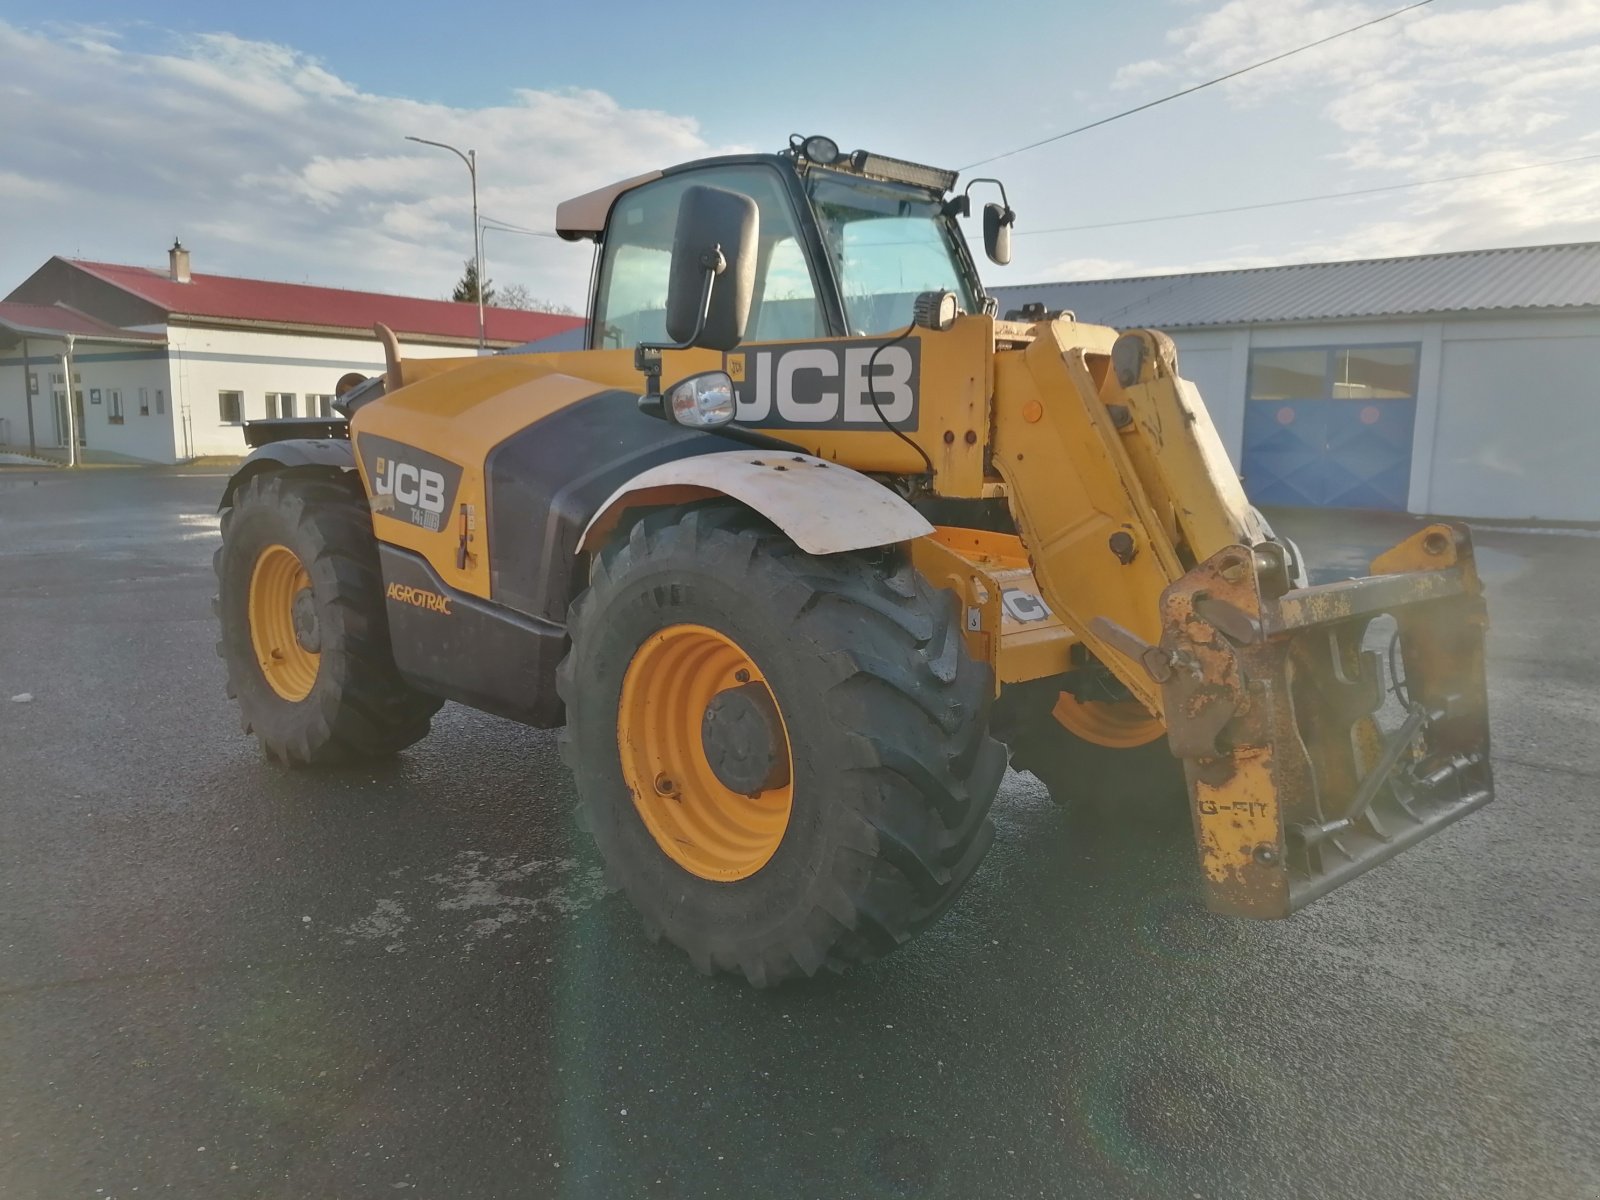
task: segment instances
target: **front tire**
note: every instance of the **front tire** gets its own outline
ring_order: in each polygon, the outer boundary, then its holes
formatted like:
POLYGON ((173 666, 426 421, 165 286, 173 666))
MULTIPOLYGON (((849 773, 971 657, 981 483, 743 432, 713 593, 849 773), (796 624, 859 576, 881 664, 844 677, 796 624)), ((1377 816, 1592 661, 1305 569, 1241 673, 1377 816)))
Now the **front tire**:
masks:
POLYGON ((217 651, 227 667, 227 693, 239 703, 243 732, 255 735, 269 759, 294 767, 327 765, 388 756, 424 737, 442 701, 413 689, 401 679, 392 659, 381 576, 369 512, 360 489, 338 479, 272 473, 246 479, 222 519, 223 544, 213 556, 219 591, 213 604, 222 628, 217 651))
POLYGON ((581 815, 606 864, 608 881, 626 891, 650 932, 682 948, 702 971, 740 972, 756 987, 864 962, 888 952, 937 919, 969 879, 992 838, 987 813, 1004 771, 1005 751, 986 731, 992 676, 965 654, 953 605, 895 553, 812 556, 738 510, 709 507, 652 515, 602 552, 568 621, 573 646, 557 677, 568 716, 562 749, 577 779, 581 815))

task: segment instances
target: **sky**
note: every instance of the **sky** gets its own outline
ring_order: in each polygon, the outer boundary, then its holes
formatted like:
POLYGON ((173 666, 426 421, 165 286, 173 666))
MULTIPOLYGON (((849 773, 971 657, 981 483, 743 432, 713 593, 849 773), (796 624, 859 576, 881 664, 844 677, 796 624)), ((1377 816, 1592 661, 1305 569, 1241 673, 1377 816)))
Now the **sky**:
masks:
MULTIPOLYGON (((1144 102, 1401 7, 1405 0, 1077 0, 1010 10, 969 3, 818 0, 786 11, 739 2, 455 3, 278 0, 249 7, 157 0, 66 0, 26 4, 0 0, 0 295, 54 255, 159 266, 175 236, 191 249, 195 271, 445 297, 472 251, 468 175, 454 155, 404 141, 409 133, 477 151, 483 213, 500 221, 549 231, 558 201, 642 171, 713 153, 782 149, 791 133, 826 133, 841 144, 954 168, 1144 102)), ((1358 189, 1600 154, 1600 0, 1437 0, 1424 8, 1147 112, 979 168, 1003 179, 1018 217, 1012 265, 985 269, 994 285, 1600 239, 1600 160, 1344 200, 1090 230, 1043 231, 1358 189)), ((589 246, 494 230, 484 240, 489 278, 582 310, 590 267, 589 246)))

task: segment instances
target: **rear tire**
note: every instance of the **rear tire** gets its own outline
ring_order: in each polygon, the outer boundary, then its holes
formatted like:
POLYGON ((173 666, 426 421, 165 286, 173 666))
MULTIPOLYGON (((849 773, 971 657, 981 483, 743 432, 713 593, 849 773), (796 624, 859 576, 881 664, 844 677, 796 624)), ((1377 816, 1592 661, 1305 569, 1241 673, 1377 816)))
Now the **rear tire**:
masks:
POLYGON ((220 590, 213 604, 222 628, 216 651, 226 664, 228 695, 239 702, 243 732, 255 735, 269 759, 294 767, 327 765, 389 756, 423 738, 442 702, 405 684, 393 663, 381 577, 369 511, 360 490, 337 479, 275 472, 247 479, 222 517, 223 543, 213 557, 220 590))
MULTIPOLYGON (((591 568, 591 582, 568 616, 572 647, 557 676, 568 717, 562 751, 577 780, 581 817, 605 860, 608 883, 627 891, 650 933, 682 948, 701 971, 741 972, 756 987, 868 961, 891 951, 943 913, 971 876, 991 841, 988 811, 1005 769, 1004 748, 985 731, 992 687, 989 669, 967 658, 951 598, 935 590, 897 553, 812 556, 738 509, 712 506, 654 514, 608 545, 591 568), (746 656, 754 674, 781 718, 789 765, 788 816, 770 846, 716 878, 690 867, 705 861, 704 847, 662 844, 646 822, 657 797, 638 794, 637 733, 619 747, 619 728, 633 732, 641 722, 630 671, 658 653, 663 638, 706 630, 707 655, 724 642, 746 656)), ((659 789, 688 812, 694 798, 669 782, 659 789)), ((699 719, 659 704, 690 731, 699 719)), ((760 836, 753 823, 733 831, 749 842, 760 836)), ((764 804, 773 793, 757 790, 750 799, 764 804)))
POLYGON ((1181 761, 1173 756, 1164 735, 1144 745, 1115 747, 1092 742, 1062 725, 1052 713, 1061 689, 1048 679, 1007 687, 996 708, 995 730, 1009 746, 1011 767, 1033 774, 1045 787, 1053 801, 1075 815, 1108 824, 1168 825, 1181 821, 1186 814, 1187 792, 1181 761))

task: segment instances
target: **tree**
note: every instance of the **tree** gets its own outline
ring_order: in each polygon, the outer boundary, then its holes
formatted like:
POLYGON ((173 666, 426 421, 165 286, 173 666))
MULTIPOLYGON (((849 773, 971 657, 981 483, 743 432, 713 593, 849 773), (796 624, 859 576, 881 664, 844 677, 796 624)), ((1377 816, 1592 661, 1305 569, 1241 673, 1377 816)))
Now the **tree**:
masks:
POLYGON ((500 289, 497 296, 498 305, 504 308, 527 311, 533 308, 533 299, 526 286, 519 283, 513 283, 500 289))
POLYGON ((527 286, 519 283, 514 283, 505 287, 498 293, 497 302, 500 307, 525 311, 531 311, 561 315, 577 315, 570 306, 532 296, 527 286))
MULTIPOLYGON (((479 299, 479 288, 476 263, 472 258, 465 261, 463 276, 455 286, 451 298, 455 302, 477 303, 479 299)), ((495 291, 491 279, 483 281, 482 300, 486 306, 495 303, 495 291)))

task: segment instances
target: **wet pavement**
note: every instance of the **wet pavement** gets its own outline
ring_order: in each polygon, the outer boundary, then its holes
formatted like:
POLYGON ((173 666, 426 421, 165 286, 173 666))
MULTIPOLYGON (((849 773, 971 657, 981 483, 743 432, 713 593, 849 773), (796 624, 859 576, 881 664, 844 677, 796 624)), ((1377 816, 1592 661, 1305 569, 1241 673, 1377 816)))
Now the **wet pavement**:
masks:
MULTIPOLYGON (((209 604, 219 478, 132 471, 0 472, 0 1197, 971 1197, 1593 1197, 1600 1194, 1600 647, 1595 614, 1600 538, 1480 531, 1492 613, 1491 661, 1499 798, 1492 806, 1284 923, 1232 923, 1199 909, 1185 840, 1076 828, 1023 776, 1009 776, 996 806, 996 845, 971 889, 940 926, 870 970, 769 993, 698 975, 669 948, 647 944, 623 899, 603 896, 552 736, 448 705, 429 739, 387 766, 332 773, 292 774, 263 763, 224 697, 209 604)), ((1325 571, 1347 573, 1406 521, 1281 518, 1325 571)))

